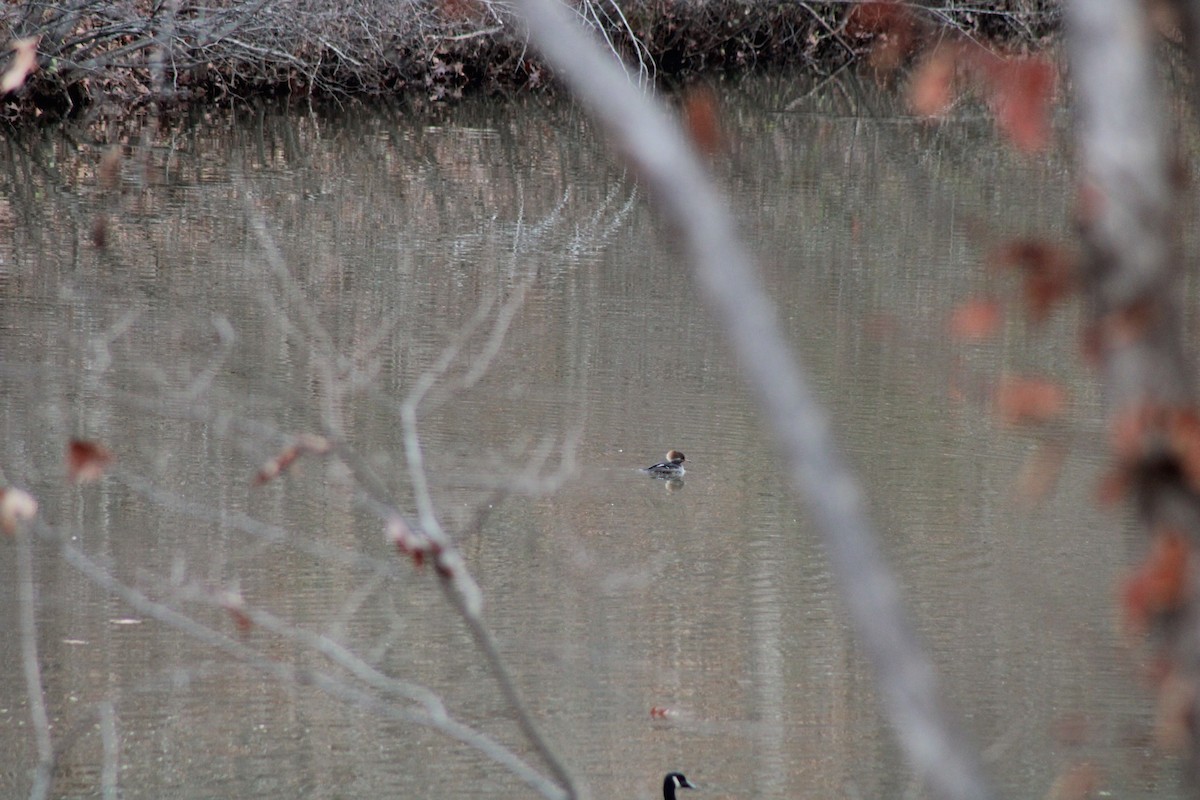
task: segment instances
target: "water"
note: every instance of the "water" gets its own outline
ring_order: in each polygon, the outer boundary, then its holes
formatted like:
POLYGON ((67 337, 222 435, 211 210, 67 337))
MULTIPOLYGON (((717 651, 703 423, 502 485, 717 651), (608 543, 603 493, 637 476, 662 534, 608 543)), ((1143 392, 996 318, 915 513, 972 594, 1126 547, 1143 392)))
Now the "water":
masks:
MULTIPOLYGON (((310 455, 261 488, 251 478, 296 435, 335 425, 395 505, 416 512, 399 408, 429 378, 418 422, 433 500, 486 595, 486 617, 537 720, 593 797, 656 798, 665 771, 680 768, 711 797, 922 797, 881 717, 872 679, 847 625, 813 527, 777 476, 769 436, 713 321, 646 199, 577 111, 563 102, 472 102, 430 114, 243 114, 132 135, 117 188, 104 185, 101 145, 74 131, 6 141, 0 189, 3 477, 38 496, 46 526, 129 584, 269 660, 351 679, 287 630, 329 634, 386 674, 438 691, 453 714, 535 761, 465 629, 439 594, 433 574, 392 557, 377 510, 339 462, 310 455), (99 485, 68 485, 61 453, 71 436, 103 441, 118 459, 99 485), (208 597, 233 591, 294 629, 244 631, 208 597), (683 485, 650 480, 636 471, 674 447, 689 455, 683 485), (108 246, 91 242, 102 223, 108 246)), ((1033 332, 1016 316, 993 343, 968 346, 948 340, 944 321, 957 302, 983 289, 1016 297, 1016 288, 985 268, 987 249, 1016 235, 1064 236, 1070 187, 1063 155, 1017 156, 973 113, 931 128, 906 118, 886 91, 849 82, 812 94, 799 82, 756 80, 723 92, 729 151, 714 167, 763 263, 765 281, 869 494, 887 552, 946 690, 1005 796, 1043 796, 1063 770, 1090 761, 1113 794, 1176 793, 1173 768, 1149 752, 1153 704, 1140 682, 1141 656, 1118 637, 1113 593, 1137 536, 1092 501, 1103 464, 1097 391, 1075 357, 1077 320, 1070 308, 1033 332), (1038 447, 1038 436, 999 424, 986 395, 1003 371, 1049 373, 1073 392, 1063 467, 1053 493, 1038 505, 1020 502, 1013 479, 1038 447)), ((102 766, 115 760, 122 797, 529 796, 524 785, 479 754, 419 727, 381 717, 308 686, 280 682, 99 589, 43 540, 35 548, 43 679, 60 755, 55 796, 100 797, 102 766), (108 758, 98 723, 110 703, 120 751, 108 758)), ((17 637, 0 638, 0 792, 25 794, 34 757, 17 637)), ((0 586, 16 585, 14 544, 0 547, 0 586)), ((15 631, 15 594, 8 595, 0 625, 15 631)))

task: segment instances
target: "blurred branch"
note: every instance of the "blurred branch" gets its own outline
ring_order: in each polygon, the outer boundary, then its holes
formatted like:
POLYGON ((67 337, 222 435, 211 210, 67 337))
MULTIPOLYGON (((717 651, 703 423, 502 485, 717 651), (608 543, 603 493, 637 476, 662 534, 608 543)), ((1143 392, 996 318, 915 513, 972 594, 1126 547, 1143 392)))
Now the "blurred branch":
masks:
POLYGON ((548 0, 521 0, 534 42, 572 91, 611 133, 619 150, 629 158, 673 227, 680 231, 700 284, 715 308, 780 443, 793 483, 807 498, 818 519, 838 582, 858 631, 870 655, 898 739, 914 769, 938 798, 990 798, 977 758, 941 707, 933 668, 903 612, 898 589, 878 550, 874 529, 867 517, 862 489, 833 444, 830 428, 777 324, 775 311, 757 278, 752 256, 741 240, 732 217, 680 129, 659 106, 637 90, 624 70, 566 18, 562 9, 548 0))
MULTIPOLYGON (((1155 541, 1188 541, 1181 554, 1179 596, 1165 607, 1149 609, 1163 636, 1169 671, 1158 683, 1187 687, 1173 703, 1160 698, 1160 726, 1178 724, 1186 740, 1186 760, 1194 787, 1200 779, 1200 587, 1196 586, 1197 546, 1200 542, 1200 507, 1193 451, 1195 436, 1180 430, 1180 423, 1196 417, 1192 367, 1183 350, 1184 335, 1178 300, 1183 294, 1178 216, 1165 117, 1146 6, 1136 0, 1075 0, 1067 4, 1068 46, 1076 94, 1082 180, 1078 218, 1085 251, 1081 274, 1091 305, 1091 330, 1103 372, 1111 439, 1115 442, 1119 476, 1129 486, 1140 520, 1155 541)), ((1195 25, 1184 30, 1195 53, 1195 25)))
POLYGON ((574 778, 538 728, 505 663, 495 639, 483 616, 483 594, 452 539, 443 530, 431 492, 419 433, 418 410, 423 399, 451 367, 476 331, 493 315, 493 327, 477 362, 467 375, 467 384, 479 379, 495 359, 512 319, 523 303, 527 289, 537 273, 530 269, 507 300, 493 313, 497 297, 488 295, 468 322, 446 346, 438 360, 420 376, 399 409, 409 476, 420 522, 419 534, 414 534, 374 469, 356 452, 346 437, 342 408, 347 387, 336 343, 291 273, 262 217, 247 197, 246 212, 284 303, 267 296, 264 301, 300 346, 304 348, 322 377, 320 421, 327 436, 334 442, 334 449, 367 495, 390 510, 389 525, 398 525, 409 536, 420 540, 433 559, 442 590, 467 627, 517 719, 519 727, 559 783, 553 796, 562 790, 570 799, 579 796, 574 778), (298 322, 290 322, 289 312, 298 316, 298 322))

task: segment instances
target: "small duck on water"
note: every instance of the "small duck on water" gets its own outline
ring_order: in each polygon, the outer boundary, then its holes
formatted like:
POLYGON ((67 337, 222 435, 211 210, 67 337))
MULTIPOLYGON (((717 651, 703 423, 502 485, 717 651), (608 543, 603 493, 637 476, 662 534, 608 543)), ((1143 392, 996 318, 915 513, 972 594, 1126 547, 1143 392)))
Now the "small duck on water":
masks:
POLYGON ((697 788, 682 774, 682 772, 668 772, 664 779, 663 786, 663 792, 664 800, 676 800, 676 789, 682 788, 691 789, 697 788))
POLYGON ((642 471, 653 476, 667 478, 674 478, 681 477, 686 473, 683 465, 686 456, 680 451, 672 449, 666 455, 666 460, 652 465, 642 471))

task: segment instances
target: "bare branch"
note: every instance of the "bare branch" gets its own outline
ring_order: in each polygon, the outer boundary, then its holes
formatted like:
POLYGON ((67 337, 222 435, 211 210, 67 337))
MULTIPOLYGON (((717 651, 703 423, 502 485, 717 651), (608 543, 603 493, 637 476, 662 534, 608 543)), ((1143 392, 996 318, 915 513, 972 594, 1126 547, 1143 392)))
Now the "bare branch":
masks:
POLYGON ((20 642, 28 706, 38 755, 33 784, 29 796, 31 800, 42 800, 49 796, 53 775, 54 753, 44 695, 37 642, 36 593, 34 581, 33 550, 30 529, 21 525, 15 532, 16 539, 20 642))

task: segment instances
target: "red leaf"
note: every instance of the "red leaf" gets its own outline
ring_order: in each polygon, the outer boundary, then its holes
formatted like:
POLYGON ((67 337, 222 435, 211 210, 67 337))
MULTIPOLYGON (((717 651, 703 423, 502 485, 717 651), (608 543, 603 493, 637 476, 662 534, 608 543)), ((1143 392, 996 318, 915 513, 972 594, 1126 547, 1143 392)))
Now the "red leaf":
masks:
POLYGON ((1041 57, 1003 59, 988 72, 991 105, 999 128, 1018 148, 1028 152, 1040 151, 1046 147, 1050 138, 1050 112, 1056 89, 1057 71, 1053 62, 1041 57))
POLYGON ((1190 549, 1184 534, 1174 530, 1167 530, 1156 535, 1145 559, 1124 581, 1121 589, 1122 605, 1126 620, 1132 630, 1142 632, 1155 617, 1175 611, 1181 608, 1186 597, 1189 573, 1188 564, 1190 549))
POLYGON ((871 66, 881 73, 889 74, 899 67, 916 46, 917 36, 913 18, 906 4, 892 0, 881 0, 877 2, 867 2, 854 5, 849 14, 845 28, 848 35, 860 38, 875 37, 869 59, 871 66))
POLYGON ((979 297, 964 302, 954 309, 949 321, 949 328, 951 335, 958 339, 966 341, 976 341, 986 339, 996 333, 1002 321, 1001 305, 994 299, 989 297, 979 297))
POLYGON ((989 256, 993 267, 1004 269, 1021 269, 1024 279, 1024 290, 1027 309, 1034 322, 1041 322, 1048 316, 1053 307, 1067 297, 1076 287, 1076 261, 1065 249, 1047 242, 1031 240, 1013 240, 995 249, 989 256))
POLYGON ((721 149, 724 139, 721 129, 716 97, 712 90, 705 86, 695 86, 685 93, 682 104, 682 115, 684 127, 698 150, 705 155, 713 156, 721 149))
POLYGON ((99 443, 81 440, 71 440, 68 445, 66 454, 68 477, 70 481, 82 484, 96 481, 102 476, 105 470, 114 460, 113 454, 99 443))
POLYGON ((957 60, 958 48, 948 47, 941 47, 933 50, 915 70, 909 85, 909 104, 916 114, 929 117, 940 116, 949 108, 955 97, 955 77, 957 70, 957 60))

